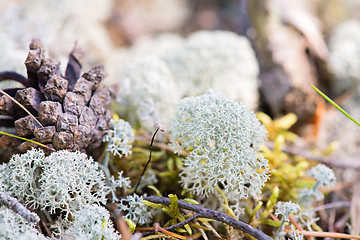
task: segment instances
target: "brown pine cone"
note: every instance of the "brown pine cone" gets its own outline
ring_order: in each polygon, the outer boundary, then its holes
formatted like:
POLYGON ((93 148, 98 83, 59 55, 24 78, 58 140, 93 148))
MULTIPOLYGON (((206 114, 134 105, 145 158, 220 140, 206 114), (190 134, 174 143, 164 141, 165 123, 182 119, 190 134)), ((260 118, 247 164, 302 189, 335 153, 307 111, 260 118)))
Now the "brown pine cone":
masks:
MULTIPOLYGON (((35 120, 5 95, 0 96, 0 115, 8 116, 0 121, 0 126, 14 126, 17 135, 51 146, 57 150, 63 149, 78 150, 93 156, 101 153, 103 133, 109 128, 109 121, 113 114, 109 107, 114 97, 113 91, 99 85, 104 76, 104 67, 99 64, 80 76, 83 59, 83 52, 76 43, 69 56, 69 60, 64 77, 60 71, 60 64, 57 60, 45 58, 43 46, 39 40, 35 39, 30 43, 30 50, 25 65, 27 69, 28 77, 26 78, 14 72, 0 72, 0 80, 11 79, 21 83, 26 87, 22 89, 5 89, 4 91, 17 100, 37 118, 43 126, 39 125, 35 120)), ((23 152, 37 145, 29 142, 23 142, 3 135, 0 139, 0 148, 4 149, 15 147, 18 152, 23 152)))

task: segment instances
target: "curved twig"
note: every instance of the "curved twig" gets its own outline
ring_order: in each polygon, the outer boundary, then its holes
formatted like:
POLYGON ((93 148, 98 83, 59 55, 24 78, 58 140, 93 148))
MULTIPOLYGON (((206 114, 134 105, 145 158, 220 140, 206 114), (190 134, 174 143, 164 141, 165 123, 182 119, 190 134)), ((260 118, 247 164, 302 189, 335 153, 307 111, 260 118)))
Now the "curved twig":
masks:
POLYGON ((148 161, 145 166, 141 175, 140 174, 140 178, 136 185, 133 193, 136 193, 136 191, 140 184, 142 178, 145 173, 146 170, 151 160, 152 149, 154 142, 155 137, 158 131, 160 130, 161 132, 165 132, 165 130, 163 126, 161 124, 157 123, 156 126, 156 130, 153 135, 151 140, 150 147, 150 152, 148 161))
POLYGON ((164 228, 164 229, 169 231, 177 228, 181 228, 182 227, 190 222, 194 221, 196 219, 201 217, 201 214, 197 213, 195 214, 183 221, 174 225, 167 227, 164 228))
POLYGON ((4 72, 0 72, 0 81, 5 80, 12 80, 16 81, 20 83, 26 87, 30 87, 31 85, 31 84, 28 79, 23 76, 22 75, 12 71, 2 71, 4 72))
MULTIPOLYGON (((197 218, 207 218, 216 220, 231 226, 240 230, 260 240, 271 240, 271 238, 261 231, 249 225, 221 212, 216 211, 211 209, 204 208, 200 206, 183 201, 178 200, 178 204, 179 208, 181 208, 193 211, 197 213, 197 218)), ((143 199, 151 202, 161 204, 170 205, 171 203, 170 199, 165 197, 143 196, 143 199)))
POLYGON ((157 128, 152 137, 150 147, 150 152, 148 161, 145 166, 142 173, 141 172, 140 178, 136 185, 133 193, 136 193, 137 189, 140 184, 142 178, 145 173, 146 170, 151 160, 152 148, 154 140, 156 135, 159 130, 159 128, 157 128))

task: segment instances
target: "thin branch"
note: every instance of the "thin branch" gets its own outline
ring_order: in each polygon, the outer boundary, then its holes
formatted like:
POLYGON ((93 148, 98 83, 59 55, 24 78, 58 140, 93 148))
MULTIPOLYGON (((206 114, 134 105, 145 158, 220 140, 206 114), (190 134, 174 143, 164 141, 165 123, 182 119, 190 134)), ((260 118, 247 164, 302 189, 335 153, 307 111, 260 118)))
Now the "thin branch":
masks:
MULTIPOLYGON (((202 224, 209 228, 210 230, 211 228, 211 231, 217 238, 221 240, 226 240, 219 235, 219 234, 210 223, 203 221, 202 224)), ((196 223, 197 223, 197 219, 196 221, 193 222, 196 223)), ((201 230, 200 228, 199 231, 201 230)))
MULTIPOLYGON (((317 156, 314 155, 308 151, 301 149, 293 148, 295 147, 283 146, 281 150, 282 152, 290 154, 296 156, 300 156, 308 159, 311 160, 323 163, 330 166, 342 168, 360 169, 360 162, 354 159, 352 162, 349 158, 346 162, 337 160, 337 159, 327 157, 317 156)), ((274 149, 274 144, 271 142, 266 142, 265 144, 268 148, 273 149, 274 149)))
POLYGON ((154 141, 156 135, 159 130, 162 132, 165 132, 165 130, 161 124, 157 123, 156 128, 156 130, 153 135, 151 141, 150 148, 150 152, 148 161, 145 166, 141 175, 140 174, 140 178, 136 185, 133 193, 136 193, 136 191, 138 187, 140 184, 142 178, 145 173, 146 170, 151 160, 152 149, 154 141))
POLYGON ((187 219, 181 222, 176 224, 169 227, 164 228, 164 229, 169 231, 177 228, 180 228, 192 221, 196 219, 201 217, 202 216, 198 213, 197 213, 193 215, 187 219))
POLYGON ((15 198, 10 196, 3 192, 0 192, 0 204, 14 211, 18 214, 24 218, 29 222, 38 223, 40 220, 39 216, 35 213, 34 213, 29 210, 23 205, 15 198))
MULTIPOLYGON (((204 230, 205 229, 199 228, 198 229, 198 230, 201 234, 204 240, 209 240, 204 230)), ((201 226, 201 224, 196 220, 194 220, 194 223, 201 226)), ((219 238, 217 239, 222 239, 217 236, 217 235, 215 236, 219 238)), ((213 228, 210 229, 213 230, 213 228)), ((216 230, 215 233, 217 233, 216 230)), ((211 226, 210 223, 209 225, 211 226)))
MULTIPOLYGON (((300 231, 304 231, 304 230, 290 215, 289 217, 290 221, 296 228, 296 229, 300 231)), ((310 240, 314 240, 313 236, 306 236, 306 239, 310 240)))
POLYGON ((0 81, 5 80, 12 80, 16 81, 20 83, 26 87, 30 87, 31 85, 28 79, 23 76, 22 75, 15 72, 9 71, 3 71, 5 72, 0 72, 0 81))
MULTIPOLYGON (((209 209, 193 204, 184 201, 178 200, 178 204, 179 208, 186 209, 198 213, 200 218, 204 218, 213 219, 226 224, 234 227, 260 240, 270 240, 272 239, 261 231, 249 225, 221 212, 209 209)), ((143 199, 151 202, 161 204, 170 205, 171 203, 170 199, 165 197, 143 196, 143 199)))
MULTIPOLYGON (((172 148, 168 145, 160 142, 154 141, 153 146, 154 146, 167 151, 174 152, 174 149, 172 148)), ((137 141, 147 143, 150 141, 150 137, 137 135, 137 136, 134 137, 135 141, 137 141)), ((189 153, 182 150, 180 154, 179 152, 179 155, 184 156, 188 156, 189 154, 189 153)))
POLYGON ((318 206, 313 208, 313 211, 319 211, 327 209, 338 208, 345 208, 343 207, 350 208, 351 206, 351 202, 347 201, 337 201, 339 202, 334 202, 318 206))

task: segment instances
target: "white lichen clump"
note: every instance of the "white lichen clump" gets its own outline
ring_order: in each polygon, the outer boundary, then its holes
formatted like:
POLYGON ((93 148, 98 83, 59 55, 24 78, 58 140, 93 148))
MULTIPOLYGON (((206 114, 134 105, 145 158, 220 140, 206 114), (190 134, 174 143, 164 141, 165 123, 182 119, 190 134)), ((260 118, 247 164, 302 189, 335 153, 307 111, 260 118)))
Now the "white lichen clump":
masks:
MULTIPOLYGON (((301 208, 299 204, 291 202, 291 201, 287 202, 283 202, 281 201, 276 203, 275 208, 276 208, 275 212, 275 216, 277 216, 281 215, 281 225, 279 229, 280 230, 276 235, 275 239, 284 240, 286 239, 285 236, 286 233, 284 232, 285 222, 290 222, 290 218, 289 218, 291 213, 298 214, 296 213, 301 213, 301 208)), ((291 236, 291 239, 298 240, 302 240, 304 236, 304 233, 302 233, 292 225, 290 225, 292 232, 288 234, 291 236)))
POLYGON ((184 44, 184 38, 177 34, 171 33, 164 33, 157 36, 149 37, 151 36, 146 36, 139 38, 129 50, 130 56, 141 57, 149 55, 154 55, 158 56, 164 60, 170 53, 175 51, 184 44))
POLYGON ((63 211, 66 215, 71 214, 80 209, 85 205, 96 203, 106 203, 105 178, 104 174, 94 162, 91 157, 87 158, 86 154, 64 150, 53 153, 46 157, 42 150, 33 149, 24 154, 18 155, 13 155, 10 160, 5 166, 1 168, 0 176, 3 190, 11 196, 15 197, 26 206, 43 209, 48 209, 50 213, 54 213, 57 209, 63 211))
POLYGON ((316 181, 314 185, 311 189, 306 188, 306 187, 299 190, 299 200, 302 204, 303 206, 310 207, 314 201, 318 201, 323 199, 324 198, 324 194, 320 190, 320 188, 325 187, 330 187, 334 185, 336 181, 336 177, 334 171, 325 165, 323 164, 319 164, 311 168, 307 173, 308 176, 314 178, 316 181))
POLYGON ((251 109, 257 108, 258 100, 258 77, 259 69, 255 54, 248 40, 244 37, 228 31, 199 31, 189 36, 183 45, 176 51, 170 52, 163 58, 169 66, 175 78, 178 85, 178 89, 181 91, 183 96, 193 96, 204 93, 209 88, 223 92, 225 96, 240 101, 247 107, 251 109))
POLYGON ((117 101, 123 105, 122 117, 128 120, 133 127, 138 128, 140 127, 153 134, 157 121, 166 126, 173 114, 176 105, 180 97, 177 90, 172 74, 165 63, 157 57, 153 56, 149 56, 141 59, 134 60, 125 65, 118 73, 119 84, 120 86, 117 101))
POLYGON ((65 239, 96 239, 117 240, 121 238, 120 234, 115 230, 112 222, 110 219, 110 214, 108 210, 104 207, 94 204, 92 205, 88 205, 84 207, 78 211, 74 214, 74 220, 71 227, 65 232, 65 239))
POLYGON ((123 190, 122 191, 124 192, 129 188, 131 187, 131 182, 129 178, 127 177, 122 177, 123 171, 119 172, 118 173, 118 177, 115 181, 115 177, 113 176, 111 176, 108 180, 108 184, 105 188, 108 193, 111 193, 112 197, 112 202, 119 201, 119 200, 116 195, 116 191, 118 188, 123 190))
POLYGON ((332 89, 334 93, 339 94, 348 89, 354 87, 359 86, 360 76, 360 22, 353 20, 347 21, 339 25, 335 30, 331 36, 329 44, 330 52, 329 65, 335 75, 335 78, 333 84, 332 89))
POLYGON ((125 198, 121 199, 117 205, 119 209, 116 210, 117 212, 122 214, 125 219, 129 219, 134 222, 138 224, 144 224, 150 221, 151 217, 151 214, 147 206, 141 201, 143 200, 142 196, 138 196, 137 194, 131 194, 133 195, 129 195, 125 198))
POLYGON ((10 239, 25 240, 29 239, 38 240, 43 240, 48 239, 40 233, 38 231, 36 228, 36 224, 28 222, 23 218, 12 210, 5 207, 0 207, 0 239, 10 239))
POLYGON ((277 202, 275 206, 276 210, 275 211, 275 216, 277 216, 281 215, 283 220, 287 222, 291 221, 290 220, 289 217, 291 213, 297 213, 301 211, 300 205, 296 203, 290 202, 292 201, 287 202, 283 202, 279 201, 281 202, 277 202))
POLYGON ((317 187, 330 187, 334 185, 336 181, 336 177, 334 171, 325 165, 323 164, 319 164, 314 167, 311 168, 307 173, 308 176, 313 177, 316 181, 317 187))
POLYGON ((106 151, 111 152, 111 154, 120 156, 121 158, 124 154, 126 156, 129 154, 131 154, 131 150, 132 146, 131 144, 134 140, 134 134, 130 124, 122 119, 116 119, 118 120, 111 119, 110 121, 111 129, 107 131, 103 138, 104 143, 105 142, 109 142, 107 144, 106 151))
POLYGON ((238 209, 240 205, 239 201, 246 198, 250 195, 256 197, 261 194, 261 189, 269 177, 269 167, 266 159, 257 155, 261 143, 264 143, 266 136, 266 131, 264 127, 256 118, 254 113, 248 110, 240 103, 227 98, 217 92, 210 90, 203 95, 196 97, 189 97, 182 100, 178 106, 175 117, 171 124, 169 129, 172 140, 171 146, 179 153, 183 150, 191 152, 184 161, 182 171, 180 175, 184 188, 197 195, 202 194, 208 195, 211 193, 216 193, 216 187, 219 186, 225 194, 231 197, 231 200, 235 201, 238 209))
POLYGON ((75 40, 79 40, 79 44, 89 53, 87 56, 87 63, 92 64, 99 61, 103 62, 112 51, 112 43, 105 27, 104 23, 110 15, 112 8, 111 1, 107 1, 95 0, 90 3, 85 0, 76 1, 66 0, 57 1, 45 0, 33 0, 31 1, 23 0, 17 1, 4 1, 0 2, 0 25, 3 26, 2 30, 8 34, 19 45, 28 50, 28 45, 33 37, 40 38, 45 45, 48 46, 50 56, 58 59, 67 58, 68 52, 72 49, 75 40))

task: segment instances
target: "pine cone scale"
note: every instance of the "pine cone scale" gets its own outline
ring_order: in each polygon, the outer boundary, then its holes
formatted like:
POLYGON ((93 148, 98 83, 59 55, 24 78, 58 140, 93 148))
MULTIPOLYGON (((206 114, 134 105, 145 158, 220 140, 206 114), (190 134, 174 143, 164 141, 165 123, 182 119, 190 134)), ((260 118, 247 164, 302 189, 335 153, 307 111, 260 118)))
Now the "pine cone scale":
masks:
MULTIPOLYGON (((112 117, 112 111, 108 108, 115 97, 110 90, 100 86, 101 81, 105 76, 103 65, 96 66, 81 75, 81 67, 83 64, 83 53, 80 47, 76 44, 69 56, 69 60, 64 78, 60 71, 60 62, 56 60, 45 58, 44 49, 40 41, 35 39, 31 42, 29 53, 25 61, 25 65, 27 69, 28 77, 25 81, 25 86, 30 86, 23 89, 15 89, 14 92, 15 99, 17 100, 38 119, 44 127, 40 126, 35 120, 24 111, 14 104, 7 96, 0 96, 0 114, 9 116, 14 119, 14 126, 17 134, 20 136, 34 139, 36 141, 52 146, 57 150, 66 149, 74 151, 77 150, 93 155, 102 153, 98 150, 103 148, 102 138, 106 130, 109 130, 109 122, 112 117)), ((3 135, 0 139, 0 147, 4 149, 11 147, 15 147, 19 152, 23 152, 35 146, 33 143, 24 142, 22 143, 18 141, 14 144, 10 144, 10 139, 3 135)))

